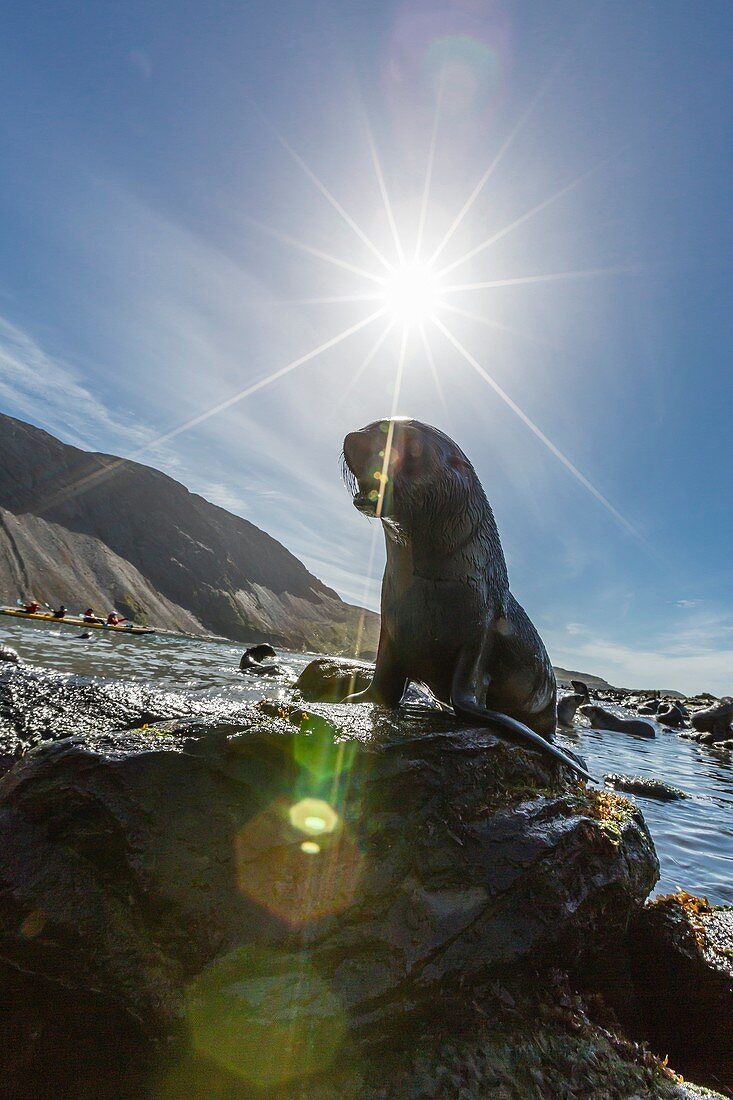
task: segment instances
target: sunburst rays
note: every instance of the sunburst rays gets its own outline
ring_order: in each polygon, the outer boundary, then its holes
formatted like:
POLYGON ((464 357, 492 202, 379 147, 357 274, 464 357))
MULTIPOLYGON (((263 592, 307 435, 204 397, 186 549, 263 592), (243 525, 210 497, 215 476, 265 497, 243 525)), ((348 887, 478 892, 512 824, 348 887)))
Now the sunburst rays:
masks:
MULTIPOLYGON (((431 220, 431 201, 441 128, 444 80, 438 80, 434 117, 427 147, 425 173, 415 188, 416 223, 410 235, 402 231, 375 140, 367 123, 367 146, 387 229, 387 243, 369 234, 293 145, 262 116, 278 143, 371 258, 345 256, 249 217, 245 222, 287 248, 311 258, 334 276, 349 277, 351 285, 297 298, 274 299, 268 304, 310 307, 366 307, 365 315, 303 354, 170 429, 159 434, 128 456, 132 460, 177 438, 295 372, 383 318, 384 322, 363 360, 342 389, 340 405, 360 383, 396 327, 402 329, 392 391, 392 414, 397 411, 408 359, 408 346, 412 337, 420 347, 446 418, 450 418, 432 339, 437 334, 471 369, 474 375, 495 392, 504 404, 588 494, 626 531, 640 538, 636 529, 485 368, 448 326, 451 315, 542 344, 542 338, 465 308, 468 298, 475 293, 607 276, 631 271, 630 267, 614 266, 515 275, 490 272, 491 278, 449 282, 447 278, 464 265, 487 255, 496 244, 590 181, 610 157, 584 171, 481 240, 439 266, 437 262, 456 239, 458 228, 467 226, 469 216, 554 78, 553 72, 523 111, 454 215, 447 219, 448 228, 429 243, 431 220)), ((76 494, 113 475, 120 464, 110 464, 56 495, 49 506, 76 494)), ((388 436, 376 514, 382 513, 391 440, 388 436)))
POLYGON ((490 386, 506 405, 526 426, 532 433, 577 481, 580 485, 588 491, 627 532, 637 538, 641 537, 637 530, 608 500, 553 442, 496 381, 439 318, 435 318, 433 323, 485 383, 490 386))
MULTIPOLYGON (((541 338, 462 308, 455 299, 476 292, 588 279, 630 272, 630 266, 613 266, 508 276, 453 284, 445 280, 456 269, 488 251, 491 247, 593 178, 609 158, 583 172, 439 269, 436 263, 454 237, 549 86, 546 81, 512 129, 425 261, 421 259, 429 218, 429 202, 436 156, 442 95, 442 80, 436 98, 436 109, 428 149, 426 171, 419 198, 417 226, 412 249, 401 234, 372 132, 367 125, 367 142, 395 258, 391 262, 376 243, 370 242, 370 250, 379 260, 380 268, 368 273, 350 263, 278 231, 270 231, 282 241, 359 276, 366 275, 371 287, 363 292, 296 300, 303 304, 378 302, 389 322, 346 388, 351 393, 395 326, 403 327, 394 383, 392 413, 396 411, 404 377, 411 328, 417 334, 440 401, 447 413, 447 407, 429 331, 438 331, 483 382, 491 388, 570 475, 627 532, 640 539, 640 533, 482 365, 446 324, 447 313, 541 344, 541 338)), ((364 242, 364 233, 300 156, 279 134, 275 135, 331 205, 364 242)), ((388 435, 385 448, 385 469, 381 470, 377 514, 381 513, 386 483, 386 470, 391 442, 388 435)))

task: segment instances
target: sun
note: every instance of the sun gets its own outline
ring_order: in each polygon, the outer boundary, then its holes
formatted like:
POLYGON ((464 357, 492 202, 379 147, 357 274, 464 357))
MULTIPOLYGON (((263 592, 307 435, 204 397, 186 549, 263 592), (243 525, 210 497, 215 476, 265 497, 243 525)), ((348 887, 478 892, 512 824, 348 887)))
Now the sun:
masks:
POLYGON ((419 326, 431 320, 441 303, 441 289, 439 277, 430 264, 416 262, 412 263, 404 262, 393 267, 384 282, 384 304, 387 312, 393 320, 406 326, 419 326))

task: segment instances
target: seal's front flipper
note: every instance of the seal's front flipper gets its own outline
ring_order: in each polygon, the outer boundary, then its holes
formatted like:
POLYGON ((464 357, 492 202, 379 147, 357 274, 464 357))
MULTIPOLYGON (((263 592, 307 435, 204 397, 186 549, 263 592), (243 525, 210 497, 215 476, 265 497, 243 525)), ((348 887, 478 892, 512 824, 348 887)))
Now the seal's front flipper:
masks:
POLYGON ((368 702, 393 709, 398 706, 404 693, 406 684, 400 688, 398 696, 396 691, 387 694, 372 683, 369 687, 360 692, 349 695, 342 700, 345 703, 364 703, 368 702))
POLYGON ((393 646, 385 630, 381 631, 374 676, 370 685, 364 690, 346 697, 343 702, 369 702, 393 708, 398 706, 408 685, 407 677, 395 655, 393 646))
POLYGON ((545 753, 559 760, 585 778, 593 782, 598 782, 585 768, 564 751, 538 734, 522 723, 502 713, 489 710, 479 705, 476 699, 467 693, 453 690, 451 699, 454 709, 459 716, 477 720, 481 723, 499 727, 530 743, 545 753))

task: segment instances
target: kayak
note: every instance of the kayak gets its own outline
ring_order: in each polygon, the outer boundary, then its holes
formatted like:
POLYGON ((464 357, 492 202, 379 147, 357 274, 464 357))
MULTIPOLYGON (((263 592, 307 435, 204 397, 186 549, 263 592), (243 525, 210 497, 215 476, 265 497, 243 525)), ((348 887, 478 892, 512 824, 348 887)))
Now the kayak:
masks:
POLYGON ((154 628, 146 627, 129 623, 123 623, 115 625, 110 625, 103 623, 86 621, 82 616, 67 615, 62 618, 55 616, 50 612, 40 612, 30 613, 16 607, 0 606, 0 614, 22 619, 67 625, 79 628, 94 629, 123 633, 127 635, 147 635, 156 633, 154 628))

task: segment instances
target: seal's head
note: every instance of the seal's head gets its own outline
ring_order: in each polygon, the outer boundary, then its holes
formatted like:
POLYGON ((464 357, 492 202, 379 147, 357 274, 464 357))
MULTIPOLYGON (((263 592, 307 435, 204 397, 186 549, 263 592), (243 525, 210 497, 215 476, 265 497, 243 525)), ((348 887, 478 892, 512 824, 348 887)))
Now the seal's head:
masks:
POLYGON ((440 430, 416 420, 395 417, 376 421, 346 436, 343 449, 345 481, 353 493, 355 507, 364 514, 381 518, 393 526, 408 532, 421 524, 421 520, 434 520, 437 515, 445 517, 456 510, 464 510, 470 497, 483 493, 472 465, 457 445, 440 430))

